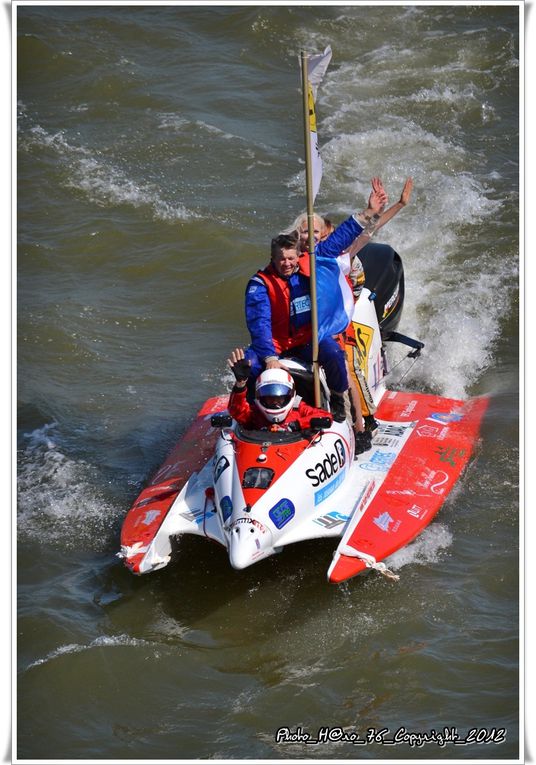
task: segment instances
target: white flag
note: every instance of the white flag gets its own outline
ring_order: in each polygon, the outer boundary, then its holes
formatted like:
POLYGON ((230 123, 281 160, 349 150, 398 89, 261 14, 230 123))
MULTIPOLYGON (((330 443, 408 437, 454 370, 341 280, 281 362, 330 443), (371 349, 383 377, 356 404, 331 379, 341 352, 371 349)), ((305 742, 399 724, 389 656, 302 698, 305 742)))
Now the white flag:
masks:
POLYGON ((321 82, 329 65, 332 55, 331 46, 328 45, 322 54, 318 54, 308 58, 308 78, 309 82, 312 86, 314 99, 316 99, 318 86, 321 82))
POLYGON ((330 62, 332 55, 331 47, 328 45, 322 54, 318 54, 308 58, 308 76, 309 90, 308 94, 309 114, 309 123, 311 142, 312 193, 314 201, 320 186, 322 175, 322 160, 319 151, 315 109, 315 103, 318 87, 324 76, 330 62))

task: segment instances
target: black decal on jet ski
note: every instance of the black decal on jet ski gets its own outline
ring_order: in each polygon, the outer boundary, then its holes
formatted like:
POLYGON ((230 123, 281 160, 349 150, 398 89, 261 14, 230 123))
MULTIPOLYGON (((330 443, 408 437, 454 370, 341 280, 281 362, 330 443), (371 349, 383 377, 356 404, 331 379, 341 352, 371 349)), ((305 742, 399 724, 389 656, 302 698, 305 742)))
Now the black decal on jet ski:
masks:
POLYGON ((320 482, 317 477, 315 472, 313 469, 309 469, 305 471, 307 476, 311 481, 313 487, 314 487, 318 486, 320 482))
POLYGON ((335 447, 337 451, 339 462, 339 466, 342 467, 345 463, 345 452, 343 442, 340 438, 335 441, 335 447))
POLYGON ((356 330, 357 352, 358 357, 359 361, 359 366, 362 367, 367 356, 367 344, 363 336, 363 330, 359 325, 356 330))
POLYGON ((214 471, 214 482, 216 483, 226 468, 229 467, 229 461, 226 456, 221 456, 215 466, 214 471))
POLYGON ((306 474, 311 482, 313 487, 320 485, 333 476, 342 468, 346 461, 343 443, 341 439, 337 439, 335 446, 336 451, 327 455, 322 461, 317 463, 314 467, 306 470, 306 474))

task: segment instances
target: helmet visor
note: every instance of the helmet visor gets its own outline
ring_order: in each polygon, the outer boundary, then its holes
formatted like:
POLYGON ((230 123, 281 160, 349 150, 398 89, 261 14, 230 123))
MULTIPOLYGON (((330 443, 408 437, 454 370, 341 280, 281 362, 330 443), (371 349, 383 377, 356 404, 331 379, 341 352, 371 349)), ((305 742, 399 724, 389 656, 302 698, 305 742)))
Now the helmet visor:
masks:
POLYGON ((290 403, 293 397, 292 392, 285 395, 273 395, 259 396, 258 398, 259 402, 265 409, 275 411, 283 409, 290 403))
POLYGON ((290 403, 294 395, 294 391, 287 385, 280 383, 270 383, 261 386, 257 392, 257 399, 262 406, 269 410, 277 410, 282 409, 290 403))

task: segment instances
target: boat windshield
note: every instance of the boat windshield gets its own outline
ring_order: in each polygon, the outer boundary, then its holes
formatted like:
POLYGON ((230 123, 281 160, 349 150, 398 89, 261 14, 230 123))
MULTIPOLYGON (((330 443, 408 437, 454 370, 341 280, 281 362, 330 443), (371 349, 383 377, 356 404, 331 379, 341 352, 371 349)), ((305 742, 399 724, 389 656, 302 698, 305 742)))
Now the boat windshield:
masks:
POLYGON ((244 429, 241 425, 237 425, 235 432, 235 436, 240 440, 251 443, 281 444, 296 443, 303 440, 308 442, 311 437, 311 431, 302 431, 292 432, 288 431, 250 430, 244 429))

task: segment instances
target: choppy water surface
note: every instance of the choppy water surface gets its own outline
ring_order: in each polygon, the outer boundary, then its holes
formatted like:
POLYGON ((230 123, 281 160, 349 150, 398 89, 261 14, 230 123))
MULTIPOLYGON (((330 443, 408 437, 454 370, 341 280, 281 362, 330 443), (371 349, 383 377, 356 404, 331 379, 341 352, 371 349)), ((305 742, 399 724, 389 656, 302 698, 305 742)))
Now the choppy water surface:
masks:
POLYGON ((18 489, 17 754, 20 759, 112 760, 245 759, 498 760, 519 756, 518 559, 518 150, 519 7, 507 6, 354 6, 350 7, 18 6, 18 489), (426 342, 424 356, 397 385, 459 398, 486 393, 492 397, 478 454, 435 521, 415 543, 392 557, 401 581, 395 584, 375 575, 330 587, 325 580, 335 541, 306 542, 240 573, 230 569, 224 551, 195 537, 181 540, 178 560, 160 572, 136 579, 116 560, 121 522, 131 502, 206 398, 229 388, 226 354, 248 338, 243 319, 243 292, 247 278, 267 261, 269 240, 304 208, 299 50, 319 51, 331 43, 334 57, 318 96, 319 131, 325 169, 316 209, 338 221, 364 204, 371 176, 380 174, 395 201, 408 174, 416 180, 413 201, 381 234, 404 258, 408 293, 401 330, 426 342), (336 741, 276 740, 283 727, 315 737, 321 727, 362 735, 369 729, 414 732, 506 728, 504 742, 455 745, 336 741))

